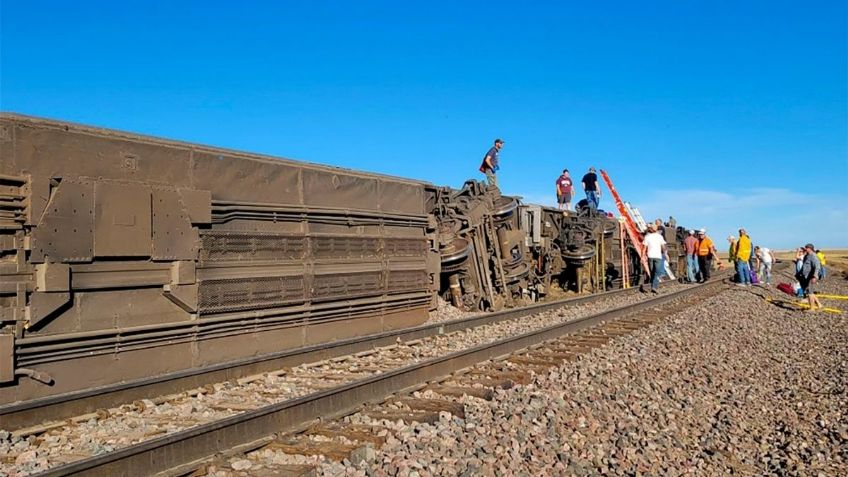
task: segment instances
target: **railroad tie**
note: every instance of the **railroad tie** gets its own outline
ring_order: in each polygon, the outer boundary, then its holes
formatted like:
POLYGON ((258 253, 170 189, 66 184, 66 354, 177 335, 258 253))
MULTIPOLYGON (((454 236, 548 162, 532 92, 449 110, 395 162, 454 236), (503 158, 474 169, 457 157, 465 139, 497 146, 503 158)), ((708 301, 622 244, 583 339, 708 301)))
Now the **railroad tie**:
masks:
POLYGON ((525 385, 533 381, 531 374, 512 370, 494 369, 487 367, 482 367, 477 369, 472 369, 463 376, 469 377, 474 376, 483 376, 490 379, 497 380, 503 380, 510 381, 516 384, 525 385))
POLYGON ((494 379, 486 377, 483 375, 476 375, 472 376, 461 376, 454 380, 447 381, 446 384, 455 385, 467 385, 471 386, 478 384, 484 387, 489 388, 510 389, 515 386, 515 382, 508 379, 494 379))
POLYGON ((386 437, 377 435, 363 429, 352 426, 341 427, 337 428, 330 427, 326 425, 317 425, 306 430, 303 434, 321 436, 331 438, 336 438, 341 437, 353 441, 364 443, 370 443, 379 448, 385 443, 386 437))
POLYGON ((528 365, 540 368, 547 372, 548 368, 558 366, 559 362, 548 359, 543 359, 529 356, 525 355, 519 356, 514 356, 507 359, 509 362, 524 366, 528 365))
POLYGON ((340 462, 350 457, 352 452, 363 447, 361 444, 347 444, 334 441, 317 441, 309 439, 308 437, 296 437, 284 442, 282 441, 272 441, 262 448, 277 450, 287 454, 310 456, 322 455, 329 459, 340 462))
POLYGON ((482 399, 489 401, 493 399, 494 393, 492 389, 471 387, 447 386, 442 386, 439 385, 435 386, 429 386, 424 389, 447 396, 454 396, 459 397, 466 395, 482 399))
POLYGON ((439 421, 439 411, 420 411, 412 410, 408 411, 400 410, 395 411, 369 410, 361 413, 373 419, 392 421, 402 421, 408 423, 414 422, 432 424, 439 421))
POLYGON ((414 411, 446 412, 463 419, 465 418, 465 408, 463 404, 446 400, 436 399, 408 398, 396 398, 392 402, 403 405, 414 411))

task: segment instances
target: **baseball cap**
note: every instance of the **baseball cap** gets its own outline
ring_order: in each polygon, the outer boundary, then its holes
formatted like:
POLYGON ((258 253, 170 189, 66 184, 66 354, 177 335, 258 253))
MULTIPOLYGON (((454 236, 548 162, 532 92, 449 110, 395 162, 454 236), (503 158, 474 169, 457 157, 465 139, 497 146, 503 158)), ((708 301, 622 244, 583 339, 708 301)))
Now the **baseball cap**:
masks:
POLYGON ((698 232, 698 233, 703 234, 707 233, 705 228, 701 228, 698 232))
POLYGON ((813 249, 814 250, 815 248, 813 244, 809 243, 808 242, 805 246, 805 248, 813 249))

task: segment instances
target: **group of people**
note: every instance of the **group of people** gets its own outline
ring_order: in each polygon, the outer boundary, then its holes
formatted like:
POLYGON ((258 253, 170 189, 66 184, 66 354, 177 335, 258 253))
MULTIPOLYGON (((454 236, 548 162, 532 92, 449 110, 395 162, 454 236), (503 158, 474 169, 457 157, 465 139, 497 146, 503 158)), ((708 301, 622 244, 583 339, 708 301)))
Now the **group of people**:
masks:
MULTIPOLYGON (((729 236, 728 260, 735 268, 734 280, 738 286, 746 287, 756 283, 771 285, 773 264, 777 261, 772 251, 768 248, 753 244, 745 229, 739 228, 739 237, 729 236)), ((713 242, 706 234, 706 229, 689 230, 684 242, 686 258, 686 281, 690 283, 702 283, 710 279, 710 273, 714 259, 720 269, 724 269, 713 242)), ((811 309, 821 308, 814 292, 814 285, 826 276, 824 253, 815 249, 811 243, 797 250, 795 262, 796 266, 796 277, 811 309)), ((643 241, 643 253, 647 258, 651 284, 651 292, 657 293, 661 277, 666 273, 665 268, 668 260, 667 249, 662 221, 658 218, 654 223, 648 224, 643 241)), ((493 146, 487 152, 479 168, 480 172, 484 173, 490 186, 497 186, 497 172, 499 168, 499 153, 505 143, 502 139, 495 139, 493 146)), ((567 211, 571 210, 571 203, 574 196, 574 183, 568 169, 564 169, 555 182, 558 208, 567 211)), ((597 211, 601 194, 595 167, 590 167, 580 182, 586 197, 586 206, 597 211)))
MULTIPOLYGON (((703 283, 710 279, 713 260, 716 260, 720 269, 723 268, 712 240, 706 235, 706 230, 702 228, 698 231, 690 230, 683 243, 686 260, 686 274, 685 281, 689 283, 703 283)), ((660 279, 665 272, 665 265, 668 261, 666 243, 664 239, 664 232, 661 222, 658 218, 653 224, 649 224, 643 242, 644 252, 647 256, 651 280, 651 291, 656 293, 660 279)))
MULTIPOLYGON (((485 174, 488 185, 497 187, 497 172, 499 168, 499 154, 504 144, 503 140, 499 138, 494 140, 493 146, 487 151, 478 170, 485 174)), ((574 184, 568 169, 564 169, 555 182, 558 208, 562 210, 571 210, 571 203, 574 196, 574 184)), ((587 207, 597 211, 601 196, 601 192, 595 168, 591 166, 583 177, 581 183, 586 197, 587 207)))
POLYGON ((728 253, 728 261, 734 265, 736 272, 734 279, 739 286, 749 286, 760 282, 766 286, 771 285, 771 274, 773 265, 776 260, 772 251, 768 248, 757 245, 753 246, 750 236, 744 228, 739 228, 739 239, 733 236, 728 237, 729 246, 728 253))
POLYGON ((795 277, 798 283, 799 289, 808 302, 809 310, 815 310, 823 308, 817 297, 815 289, 818 282, 824 279, 826 275, 825 267, 826 261, 826 257, 822 251, 815 249, 814 244, 808 243, 803 247, 799 247, 796 251, 796 256, 794 260, 795 268, 795 277))
MULTIPOLYGON (((555 182, 558 208, 567 211, 571 210, 571 202, 574 195, 574 185, 568 169, 564 169, 555 182)), ((600 203, 601 193, 595 168, 590 166, 588 171, 583 177, 581 181, 582 187, 586 197, 586 205, 593 210, 597 210, 600 203)))

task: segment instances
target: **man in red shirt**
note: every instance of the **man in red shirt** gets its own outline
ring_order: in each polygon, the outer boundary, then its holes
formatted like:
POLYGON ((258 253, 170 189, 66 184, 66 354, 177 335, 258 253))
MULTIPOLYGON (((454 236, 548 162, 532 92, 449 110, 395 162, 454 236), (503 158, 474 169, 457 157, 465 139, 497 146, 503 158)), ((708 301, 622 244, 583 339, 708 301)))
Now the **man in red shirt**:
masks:
POLYGON ((573 193, 573 182, 570 177, 568 169, 564 169, 561 176, 557 179, 556 184, 557 201, 559 210, 565 209, 566 210, 570 210, 573 193))
POLYGON ((689 283, 695 283, 697 274, 699 273, 699 267, 697 253, 698 240, 695 236, 695 230, 689 230, 688 235, 684 241, 684 247, 686 256, 687 272, 687 278, 689 283))

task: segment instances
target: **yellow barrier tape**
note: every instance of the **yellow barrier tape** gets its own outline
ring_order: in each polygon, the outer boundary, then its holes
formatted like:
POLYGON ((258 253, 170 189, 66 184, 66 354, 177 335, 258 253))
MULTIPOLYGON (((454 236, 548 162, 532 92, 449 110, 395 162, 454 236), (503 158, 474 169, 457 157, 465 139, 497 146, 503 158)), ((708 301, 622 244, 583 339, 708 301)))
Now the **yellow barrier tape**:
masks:
MULTIPOLYGON (((792 301, 779 300, 775 300, 768 297, 764 297, 767 302, 774 303, 780 305, 790 305, 795 306, 799 308, 809 310, 810 307, 808 303, 792 301)), ((834 308, 821 306, 812 311, 823 311, 831 313, 840 314, 844 311, 834 308)))
POLYGON ((848 296, 844 295, 832 295, 815 293, 815 295, 819 298, 837 299, 842 300, 848 300, 848 296))

